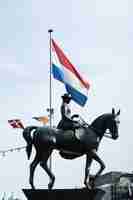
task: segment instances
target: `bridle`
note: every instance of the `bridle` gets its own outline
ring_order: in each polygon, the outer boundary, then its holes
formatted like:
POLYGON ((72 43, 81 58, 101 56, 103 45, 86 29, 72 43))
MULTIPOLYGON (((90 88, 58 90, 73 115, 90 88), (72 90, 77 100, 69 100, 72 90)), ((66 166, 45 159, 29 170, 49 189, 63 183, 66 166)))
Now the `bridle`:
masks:
MULTIPOLYGON (((104 137, 109 138, 113 139, 112 138, 111 135, 113 134, 110 132, 105 132, 104 135, 104 137)), ((119 123, 120 125, 120 120, 118 119, 118 115, 115 119, 116 125, 118 130, 119 123)))

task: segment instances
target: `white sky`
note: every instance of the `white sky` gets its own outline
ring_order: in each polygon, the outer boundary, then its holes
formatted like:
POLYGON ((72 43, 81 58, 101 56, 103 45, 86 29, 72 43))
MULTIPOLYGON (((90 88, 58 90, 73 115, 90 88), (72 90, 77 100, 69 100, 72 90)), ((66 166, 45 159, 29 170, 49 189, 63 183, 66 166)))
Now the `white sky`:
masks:
MULTIPOLYGON (((90 0, 86 1, 80 0, 57 1, 27 0, 20 1, 16 0, 5 0, 0 2, 0 22, 1 26, 0 35, 0 72, 1 86, 0 109, 1 113, 0 118, 0 129, 1 133, 0 150, 26 145, 21 135, 21 130, 14 130, 9 127, 7 120, 15 117, 22 119, 25 125, 40 125, 39 123, 32 120, 32 116, 47 114, 46 109, 49 105, 49 41, 48 28, 54 29, 53 37, 73 63, 91 80, 91 89, 89 93, 87 105, 83 108, 73 103, 71 107, 74 113, 79 112, 89 124, 95 118, 102 113, 111 112, 112 107, 121 108, 120 125, 120 138, 116 141, 112 141, 108 139, 103 139, 99 149, 99 154, 107 166, 105 172, 117 170, 132 172, 133 160, 131 155, 132 145, 132 126, 133 122, 132 115, 132 88, 133 82, 132 77, 133 71, 132 66, 133 62, 132 58, 133 42, 133 30, 132 25, 133 17, 132 13, 133 3, 131 0, 90 0)), ((30 187, 28 183, 29 167, 25 152, 8 153, 5 158, 0 158, 0 191, 15 191, 30 187)), ((53 170, 56 177, 55 188, 79 187, 83 185, 85 159, 83 158, 71 161, 63 160, 55 153, 53 157, 53 170)), ((59 107, 61 102, 60 96, 65 92, 63 85, 57 81, 53 79, 53 106, 55 109, 55 125, 60 119, 59 107)), ((35 174, 35 185, 39 188, 47 188, 48 178, 40 167, 38 167, 35 174)), ((92 166, 92 171, 99 167, 94 163, 92 166)), ((24 198, 23 194, 19 191, 18 194, 24 198)))

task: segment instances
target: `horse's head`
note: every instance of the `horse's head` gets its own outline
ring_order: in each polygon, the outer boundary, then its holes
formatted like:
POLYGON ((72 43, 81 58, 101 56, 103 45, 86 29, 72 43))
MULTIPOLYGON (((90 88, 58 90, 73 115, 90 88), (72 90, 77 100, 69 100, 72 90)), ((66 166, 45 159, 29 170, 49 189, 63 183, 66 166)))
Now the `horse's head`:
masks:
POLYGON ((110 137, 110 138, 114 139, 114 140, 118 138, 119 134, 118 136, 118 126, 119 122, 118 117, 120 114, 120 109, 116 114, 114 109, 115 108, 113 108, 111 113, 105 114, 102 115, 97 118, 92 122, 91 127, 96 131, 97 135, 101 138, 104 136, 110 137))
POLYGON ((110 132, 106 133, 107 135, 110 134, 112 139, 114 139, 114 140, 118 138, 119 137, 118 132, 118 126, 120 122, 118 118, 118 117, 120 114, 120 110, 116 113, 115 114, 115 110, 116 109, 112 108, 112 113, 107 115, 109 116, 108 117, 106 121, 106 129, 110 130, 108 131, 110 132))

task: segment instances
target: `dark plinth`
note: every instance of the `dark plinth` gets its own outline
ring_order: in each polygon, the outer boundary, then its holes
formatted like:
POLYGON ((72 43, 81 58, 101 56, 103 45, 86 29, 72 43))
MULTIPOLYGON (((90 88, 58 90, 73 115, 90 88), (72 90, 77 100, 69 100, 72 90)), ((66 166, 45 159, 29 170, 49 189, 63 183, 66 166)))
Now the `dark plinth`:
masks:
POLYGON ((49 190, 45 189, 37 190, 23 189, 23 191, 28 200, 79 200, 98 200, 102 199, 102 198, 105 193, 103 190, 99 189, 92 190, 82 189, 57 189, 49 190))

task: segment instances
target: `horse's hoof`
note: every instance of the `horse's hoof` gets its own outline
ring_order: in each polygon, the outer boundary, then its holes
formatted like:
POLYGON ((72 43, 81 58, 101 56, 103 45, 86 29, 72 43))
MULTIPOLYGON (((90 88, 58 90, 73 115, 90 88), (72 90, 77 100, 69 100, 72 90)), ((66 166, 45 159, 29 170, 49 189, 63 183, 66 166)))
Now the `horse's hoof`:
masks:
POLYGON ((92 186, 88 183, 87 185, 87 189, 90 190, 92 190, 92 186))
POLYGON ((51 190, 52 190, 53 184, 51 183, 48 184, 48 189, 51 190))
POLYGON ((84 182, 84 186, 85 184, 86 189, 91 190, 92 188, 90 184, 90 182, 84 182))
POLYGON ((35 186, 32 185, 31 187, 33 191, 34 190, 36 189, 35 186))

